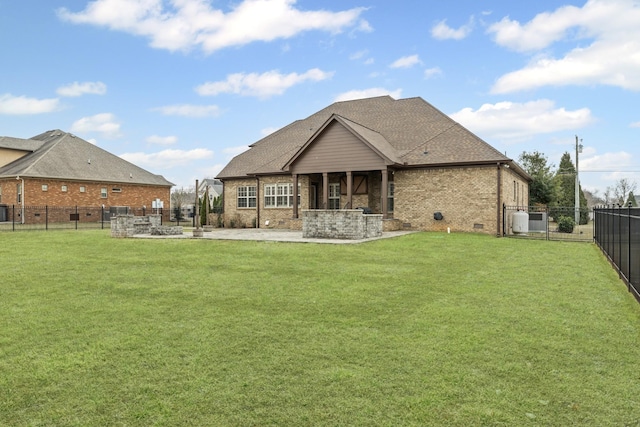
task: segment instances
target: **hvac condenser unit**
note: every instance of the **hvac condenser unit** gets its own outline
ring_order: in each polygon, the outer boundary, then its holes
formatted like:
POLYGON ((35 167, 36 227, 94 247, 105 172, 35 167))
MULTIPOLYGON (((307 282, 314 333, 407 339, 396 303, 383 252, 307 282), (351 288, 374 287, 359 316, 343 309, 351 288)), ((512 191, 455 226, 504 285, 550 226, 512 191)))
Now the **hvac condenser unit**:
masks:
POLYGON ((528 224, 530 232, 547 232, 547 226, 548 220, 546 212, 529 212, 529 219, 528 224))

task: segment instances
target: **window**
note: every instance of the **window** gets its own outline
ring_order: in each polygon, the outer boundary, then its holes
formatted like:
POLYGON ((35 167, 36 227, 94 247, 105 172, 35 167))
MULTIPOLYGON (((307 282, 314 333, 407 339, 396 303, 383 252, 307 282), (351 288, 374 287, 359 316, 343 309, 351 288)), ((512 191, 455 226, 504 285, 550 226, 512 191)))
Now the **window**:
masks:
POLYGON ((240 186, 237 190, 237 208, 256 208, 256 186, 240 186))
POLYGON ((387 211, 389 212, 393 212, 394 210, 394 196, 395 188, 394 183, 395 182, 392 181, 388 182, 388 190, 387 199, 388 197, 387 204, 387 211))
POLYGON ((114 188, 116 187, 112 188, 112 192, 115 193, 120 193, 122 191, 121 188, 114 188))
POLYGON ((2 188, 0 185, 0 204, 2 201, 2 188))
MULTIPOLYGON (((293 205, 293 184, 289 183, 285 183, 281 184, 269 184, 264 186, 264 201, 265 207, 275 208, 292 207, 293 205)), ((298 205, 300 205, 300 197, 301 185, 298 183, 298 205)))
POLYGON ((80 186, 80 193, 85 193, 86 191, 86 187, 84 186, 80 186))
POLYGON ((108 188, 105 187, 101 188, 101 198, 107 198, 107 189, 108 188))
POLYGON ((329 184, 329 209, 340 209, 340 184, 338 183, 333 183, 329 184))
POLYGON ((68 190, 68 186, 66 185, 62 185, 61 187, 61 191, 63 192, 67 192, 68 190))
POLYGON ((264 206, 272 208, 276 207, 276 185, 265 185, 264 188, 264 206))
POLYGON ((21 203, 22 201, 22 187, 21 183, 18 183, 16 188, 17 198, 17 203, 21 203))
POLYGON ((47 184, 43 184, 42 187, 42 191, 44 192, 48 191, 48 186, 47 184))

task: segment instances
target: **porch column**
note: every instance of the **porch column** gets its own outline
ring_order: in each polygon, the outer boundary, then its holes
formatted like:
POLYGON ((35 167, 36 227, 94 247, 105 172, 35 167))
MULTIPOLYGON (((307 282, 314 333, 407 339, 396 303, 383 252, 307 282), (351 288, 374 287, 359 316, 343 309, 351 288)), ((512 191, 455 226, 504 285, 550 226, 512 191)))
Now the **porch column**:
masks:
POLYGON ((323 209, 328 209, 329 191, 329 185, 328 174, 327 172, 323 172, 322 177, 323 175, 323 209))
POLYGON ((353 209, 352 202, 352 191, 353 191, 352 187, 353 181, 352 176, 352 172, 347 170, 346 174, 347 186, 347 201, 348 207, 349 209, 353 209))
POLYGON ((293 218, 296 219, 299 217, 298 212, 298 177, 297 173, 292 175, 293 181, 293 218))
POLYGON ((382 179, 381 188, 382 204, 382 209, 383 219, 386 219, 388 216, 388 200, 387 196, 388 190, 388 173, 387 169, 381 170, 382 179))

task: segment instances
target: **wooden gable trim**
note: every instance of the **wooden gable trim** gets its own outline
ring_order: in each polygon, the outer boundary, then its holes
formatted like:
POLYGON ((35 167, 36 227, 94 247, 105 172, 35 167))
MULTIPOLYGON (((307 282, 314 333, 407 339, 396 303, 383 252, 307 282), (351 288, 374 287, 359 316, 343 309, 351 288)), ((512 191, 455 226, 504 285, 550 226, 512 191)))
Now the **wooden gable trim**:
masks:
POLYGON ((313 143, 323 135, 327 128, 334 123, 338 123, 343 127, 354 137, 360 141, 381 159, 386 164, 394 164, 394 162, 381 152, 368 141, 355 131, 338 115, 334 114, 316 131, 282 168, 283 171, 290 171, 293 164, 304 155, 304 154, 313 144, 313 143))

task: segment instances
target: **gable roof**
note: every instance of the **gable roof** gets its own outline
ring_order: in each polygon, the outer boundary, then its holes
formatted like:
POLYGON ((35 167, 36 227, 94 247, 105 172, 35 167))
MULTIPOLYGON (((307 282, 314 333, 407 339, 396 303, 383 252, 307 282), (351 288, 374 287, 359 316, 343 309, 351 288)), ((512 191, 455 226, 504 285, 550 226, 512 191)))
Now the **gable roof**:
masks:
POLYGON ((27 178, 40 178, 74 180, 165 186, 173 186, 173 184, 160 175, 153 174, 74 135, 58 130, 52 130, 26 140, 4 137, 0 139, 0 148, 8 148, 16 150, 29 151, 26 155, 0 168, 0 178, 21 176, 27 178))
POLYGON ((329 122, 338 121, 388 160, 400 167, 504 163, 513 163, 510 159, 484 141, 421 98, 394 99, 388 96, 337 102, 302 120, 298 120, 251 145, 249 150, 237 156, 216 176, 221 179, 246 177, 251 175, 285 173, 291 164, 329 122))

